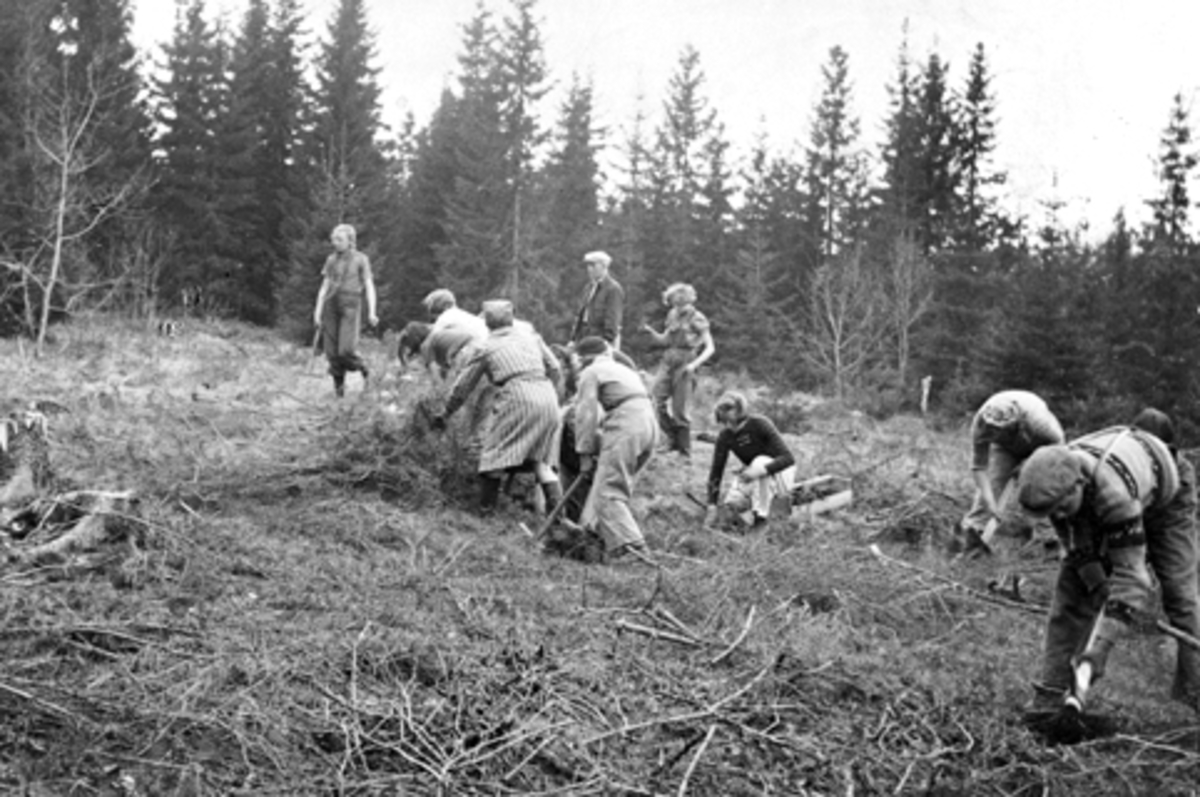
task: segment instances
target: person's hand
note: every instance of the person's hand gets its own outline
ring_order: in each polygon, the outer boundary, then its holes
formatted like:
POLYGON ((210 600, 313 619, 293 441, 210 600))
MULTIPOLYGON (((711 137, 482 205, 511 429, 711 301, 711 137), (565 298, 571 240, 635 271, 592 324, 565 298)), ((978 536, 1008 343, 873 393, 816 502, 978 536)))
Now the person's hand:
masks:
POLYGON ((580 455, 580 469, 581 473, 589 473, 595 469, 595 459, 592 455, 586 454, 580 455))
POLYGON ((367 319, 369 327, 374 327, 378 325, 379 319, 376 313, 370 312, 367 319))
POLYGON ((759 463, 752 463, 741 471, 740 475, 743 481, 752 481, 760 479, 767 475, 766 467, 759 463))
POLYGON ((718 507, 715 505, 711 505, 707 507, 703 523, 703 527, 710 530, 716 528, 718 519, 718 507))
POLYGON ((315 312, 313 318, 314 326, 319 327, 321 326, 321 313, 319 312, 315 312))

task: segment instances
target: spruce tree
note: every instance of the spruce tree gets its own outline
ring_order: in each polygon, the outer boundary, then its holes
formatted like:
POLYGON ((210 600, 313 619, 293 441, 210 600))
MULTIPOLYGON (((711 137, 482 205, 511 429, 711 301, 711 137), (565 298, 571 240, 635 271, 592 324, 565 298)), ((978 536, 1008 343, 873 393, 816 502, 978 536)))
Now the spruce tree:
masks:
POLYGON ((865 207, 866 174, 864 156, 859 149, 860 123, 853 109, 853 90, 849 76, 848 55, 839 45, 830 50, 828 63, 822 69, 824 84, 821 99, 816 107, 806 159, 814 217, 812 227, 819 229, 821 256, 828 260, 847 246, 852 246, 861 232, 859 227, 865 207))
POLYGON ((237 194, 226 201, 226 211, 235 213, 243 226, 237 244, 245 265, 240 277, 243 298, 242 317, 259 324, 274 324, 277 313, 278 291, 286 276, 289 244, 286 219, 303 208, 303 186, 293 162, 303 117, 306 87, 303 80, 298 41, 300 20, 295 0, 283 0, 273 18, 265 0, 250 0, 231 57, 231 105, 227 145, 236 148, 225 165, 240 167, 245 183, 237 194))
POLYGON ((692 283, 700 295, 701 308, 718 283, 720 267, 732 257, 728 234, 731 228, 730 187, 723 128, 705 93, 706 78, 698 51, 685 46, 668 86, 668 95, 664 103, 664 121, 657 130, 649 175, 653 193, 647 254, 652 279, 660 288, 675 280, 692 283))
POLYGON ((459 56, 458 93, 454 108, 452 137, 455 181, 447 205, 445 226, 446 241, 437 248, 443 286, 453 290, 461 302, 473 305, 503 291, 511 263, 513 234, 510 224, 515 215, 509 175, 510 153, 504 131, 505 82, 500 64, 499 35, 491 13, 480 5, 463 30, 463 50, 459 56))
MULTIPOLYGON (((594 248, 610 249, 615 242, 601 238, 599 196, 600 170, 598 162, 601 132, 593 126, 593 86, 574 75, 562 106, 537 205, 544 220, 544 231, 541 237, 545 253, 543 260, 550 290, 547 294, 555 297, 556 301, 544 311, 550 323, 544 332, 557 340, 567 337, 587 281, 586 272, 581 263, 581 255, 594 248)), ((613 267, 614 277, 625 267, 617 252, 609 252, 618 255, 613 267)))
POLYGON ((203 0, 193 0, 179 7, 172 39, 164 48, 166 76, 156 81, 157 101, 156 120, 160 130, 155 147, 162 153, 153 198, 158 218, 172 241, 169 264, 161 276, 160 292, 165 305, 178 305, 185 296, 203 295, 208 310, 224 310, 237 292, 230 265, 221 252, 229 250, 225 218, 220 212, 223 167, 218 143, 221 137, 223 116, 228 106, 228 84, 226 78, 226 51, 217 31, 206 20, 203 0))
POLYGON ((992 80, 983 43, 978 43, 972 55, 966 85, 957 104, 958 118, 955 127, 954 151, 960 198, 958 217, 954 220, 953 243, 958 251, 979 252, 994 248, 1004 239, 1008 225, 998 210, 994 189, 1007 182, 1007 174, 994 168, 992 160, 997 141, 996 100, 991 87, 992 80))

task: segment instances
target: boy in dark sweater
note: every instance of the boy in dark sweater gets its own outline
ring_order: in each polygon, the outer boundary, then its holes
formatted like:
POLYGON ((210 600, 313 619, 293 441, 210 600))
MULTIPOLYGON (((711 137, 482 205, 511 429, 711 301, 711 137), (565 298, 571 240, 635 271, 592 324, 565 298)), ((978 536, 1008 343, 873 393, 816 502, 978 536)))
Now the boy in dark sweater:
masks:
POLYGON ((708 481, 706 527, 716 526, 720 503, 739 516, 749 510, 753 515, 753 527, 759 527, 766 523, 772 500, 778 496, 789 496, 794 486, 795 458, 772 421, 764 416, 749 413, 747 399, 740 393, 731 391, 724 394, 718 401, 714 411, 716 420, 723 428, 717 438, 708 481), (722 479, 730 451, 744 465, 730 484, 722 501, 720 496, 722 479))

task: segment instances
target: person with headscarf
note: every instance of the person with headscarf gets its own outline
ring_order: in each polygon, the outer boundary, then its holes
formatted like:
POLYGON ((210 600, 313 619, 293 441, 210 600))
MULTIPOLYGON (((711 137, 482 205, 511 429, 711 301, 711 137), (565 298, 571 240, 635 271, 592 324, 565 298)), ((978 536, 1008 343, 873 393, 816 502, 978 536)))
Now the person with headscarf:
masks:
POLYGON ((592 473, 591 485, 580 518, 580 525, 603 539, 607 556, 614 559, 629 552, 646 556, 648 552, 643 535, 630 507, 637 477, 652 457, 658 434, 654 408, 639 374, 614 358, 610 346, 602 337, 590 336, 578 342, 575 354, 580 359, 579 388, 575 401, 574 438, 582 474, 592 473))
POLYGON ((562 497, 562 488, 553 466, 557 459, 560 420, 557 383, 560 378, 559 362, 538 334, 515 329, 512 303, 506 300, 494 300, 483 303, 483 318, 489 331, 488 337, 473 349, 454 381, 443 413, 434 418, 435 428, 445 428, 447 418, 463 405, 482 382, 486 381, 493 391, 488 406, 489 418, 483 429, 478 467, 481 488, 479 508, 482 514, 489 514, 496 508, 503 479, 516 469, 532 468, 549 507, 557 506, 562 497))
POLYGON ((707 506, 705 526, 711 528, 717 523, 719 506, 724 506, 732 513, 739 516, 748 511, 752 513, 752 528, 762 527, 769 518, 772 501, 779 497, 790 498, 795 478, 795 458, 773 422, 764 415, 750 413, 748 401, 742 393, 730 390, 720 397, 714 409, 715 420, 722 428, 716 439, 707 486, 707 506), (721 486, 730 452, 744 465, 732 480, 721 501, 721 486))
MULTIPOLYGON (((1144 408, 1135 418, 1132 425, 1153 435, 1167 445, 1177 465, 1180 486, 1173 499, 1160 509, 1151 509, 1145 513, 1147 560, 1160 584, 1162 608, 1168 622, 1173 626, 1200 639, 1200 541, 1197 537, 1196 513, 1197 509, 1196 472, 1190 461, 1178 451, 1173 423, 1168 415, 1154 408, 1144 408)), ((1172 686, 1172 697, 1200 711, 1200 651, 1185 644, 1177 643, 1176 668, 1172 686)))
POLYGON ((653 396, 660 425, 668 440, 669 450, 690 458, 691 448, 691 429, 689 405, 696 381, 696 370, 714 354, 715 348, 708 319, 695 306, 696 292, 690 284, 676 283, 669 286, 662 295, 663 302, 670 307, 663 332, 658 332, 647 324, 642 327, 652 338, 656 346, 663 348, 660 370, 652 389, 653 396))
POLYGON ((1153 582, 1147 563, 1148 522, 1173 502, 1180 485, 1178 469, 1169 448, 1154 435, 1132 427, 1116 427, 1087 435, 1068 444, 1047 445, 1034 450, 1020 470, 1015 491, 1021 508, 1032 517, 1050 519, 1063 550, 1044 635, 1041 670, 1025 719, 1033 725, 1066 712, 1083 712, 1092 685, 1104 675, 1107 660, 1115 644, 1131 632, 1131 625, 1152 606, 1153 582))
POLYGON ((319 330, 322 349, 326 356, 337 396, 343 396, 346 372, 361 371, 365 385, 369 377, 368 367, 357 352, 361 321, 362 305, 365 298, 367 323, 374 327, 378 322, 376 311, 376 292, 368 256, 356 249, 356 229, 348 224, 339 224, 331 231, 331 241, 335 250, 327 259, 322 270, 323 279, 318 293, 313 319, 319 330))
POLYGON ((1000 522, 1013 503, 1011 486, 1022 464, 1034 451, 1043 446, 1063 443, 1065 439, 1061 424, 1041 397, 1025 390, 1004 390, 993 395, 975 412, 970 429, 972 448, 971 477, 976 489, 971 507, 961 521, 960 530, 965 537, 968 551, 977 550, 989 551, 1000 522))

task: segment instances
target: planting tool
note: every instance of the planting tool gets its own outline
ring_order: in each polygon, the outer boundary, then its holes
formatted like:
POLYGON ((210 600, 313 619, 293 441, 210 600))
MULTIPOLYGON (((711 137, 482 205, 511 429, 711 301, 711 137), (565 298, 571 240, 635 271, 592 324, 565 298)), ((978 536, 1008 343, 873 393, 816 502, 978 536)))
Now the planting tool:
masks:
POLYGON ((580 473, 574 479, 560 500, 547 515, 543 522, 532 536, 535 541, 545 535, 557 520, 571 498, 581 485, 586 481, 587 473, 580 473))
POLYGON ((1172 625, 1148 612, 1135 609, 1127 604, 1117 601, 1110 601, 1106 608, 1114 615, 1134 625, 1141 630, 1153 629, 1172 637, 1182 644, 1196 650, 1200 650, 1200 639, 1172 625))

